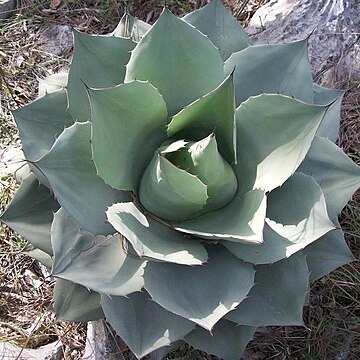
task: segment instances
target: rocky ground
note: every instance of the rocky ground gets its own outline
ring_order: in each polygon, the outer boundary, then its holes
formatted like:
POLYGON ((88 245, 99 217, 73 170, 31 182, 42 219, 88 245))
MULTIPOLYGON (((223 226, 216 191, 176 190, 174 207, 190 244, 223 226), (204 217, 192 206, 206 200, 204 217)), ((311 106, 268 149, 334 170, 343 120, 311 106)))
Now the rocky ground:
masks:
MULTIPOLYGON (((18 134, 11 116, 11 110, 28 103, 37 96, 38 79, 67 68, 71 58, 72 45, 71 28, 90 33, 107 33, 113 30, 124 10, 123 1, 111 0, 54 0, 50 1, 22 0, 11 18, 0 22, 0 154, 2 161, 11 158, 18 143, 18 134)), ((56 321, 52 304, 52 292, 53 282, 44 268, 23 253, 27 243, 5 227, 0 227, 0 355, 3 341, 10 342, 24 350, 10 354, 6 358, 30 359, 44 359, 46 354, 32 353, 27 349, 43 349, 53 351, 54 347, 58 349, 58 358, 73 359, 82 359, 84 353, 87 325, 67 322, 56 321)), ((358 261, 339 269, 315 283, 311 290, 310 306, 306 308, 304 314, 305 328, 270 328, 265 331, 260 331, 250 344, 247 359, 351 360, 360 359, 360 265, 358 261)), ((360 164, 360 84, 350 77, 344 81, 333 81, 332 85, 346 90, 342 111, 342 120, 339 144, 356 162, 360 164)), ((358 193, 345 209, 341 217, 349 244, 355 256, 359 259, 360 219, 360 194, 358 193)), ((265 0, 227 0, 226 5, 244 26, 248 24, 256 9, 268 1, 265 0)), ((133 14, 145 21, 154 22, 160 13, 163 4, 162 0, 129 1, 133 14)), ((0 166, 0 213, 6 207, 16 189, 16 184, 3 162, 0 166)), ((168 0, 167 4, 172 11, 180 15, 188 12, 207 1, 168 0)), ((170 359, 215 359, 188 348, 182 348, 171 354, 170 359)), ((125 359, 134 359, 125 349, 123 353, 125 359)))

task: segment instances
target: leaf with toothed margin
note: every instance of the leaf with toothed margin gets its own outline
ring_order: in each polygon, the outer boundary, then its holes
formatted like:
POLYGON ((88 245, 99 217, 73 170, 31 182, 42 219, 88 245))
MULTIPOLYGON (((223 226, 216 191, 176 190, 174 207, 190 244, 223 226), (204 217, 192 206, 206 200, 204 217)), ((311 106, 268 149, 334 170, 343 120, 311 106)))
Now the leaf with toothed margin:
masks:
POLYGON ((97 320, 104 318, 104 314, 100 304, 100 294, 89 290, 82 286, 62 279, 56 279, 53 295, 54 299, 54 306, 57 319, 72 321, 87 322, 97 320))
POLYGON ((89 35, 74 31, 74 53, 70 68, 67 88, 69 97, 69 109, 71 113, 77 121, 86 121, 90 120, 90 105, 86 89, 86 87, 97 88, 104 88, 119 84, 123 82, 125 75, 125 67, 130 57, 130 53, 134 48, 136 43, 129 39, 112 36, 96 35, 89 35))
POLYGON ((203 245, 196 239, 192 239, 186 238, 181 234, 173 229, 141 213, 133 203, 128 202, 113 205, 108 209, 107 214, 108 219, 115 229, 127 239, 131 244, 138 256, 168 262, 190 265, 200 265, 207 260, 207 253, 203 245))
POLYGON ((59 205, 47 187, 40 185, 35 175, 31 173, 21 184, 10 204, 0 218, 0 220, 6 224, 31 243, 35 247, 45 252, 52 256, 50 233, 51 224, 53 220, 53 213, 59 209, 59 205))
POLYGON ((54 254, 54 263, 52 271, 53 276, 76 283, 103 294, 124 296, 140 290, 143 286, 143 275, 146 262, 138 258, 127 255, 122 245, 120 235, 115 235, 110 237, 100 236, 96 236, 87 231, 80 230, 77 224, 69 217, 65 211, 61 208, 55 215, 51 231, 52 233, 52 243, 54 254))
POLYGON ((316 135, 327 138, 333 142, 337 140, 339 131, 340 123, 340 113, 342 98, 343 100, 344 91, 337 89, 331 89, 327 88, 314 84, 314 104, 323 105, 330 105, 317 131, 316 135))
POLYGON ((158 146, 167 139, 165 129, 167 114, 166 105, 162 97, 154 87, 147 82, 135 81, 107 89, 93 90, 89 89, 92 112, 92 142, 93 157, 98 173, 106 183, 115 188, 122 190, 133 190, 137 193, 142 175, 158 146))
POLYGON ((129 38, 138 43, 141 39, 151 27, 151 25, 139 19, 132 16, 128 13, 125 13, 122 17, 119 23, 115 29, 110 35, 117 37, 122 37, 129 38))
POLYGON ((260 95, 249 99, 238 107, 236 112, 237 132, 237 154, 238 162, 236 166, 236 171, 241 182, 242 191, 247 191, 253 188, 260 188, 269 191, 283 184, 296 170, 307 154, 318 127, 326 113, 327 106, 309 105, 294 99, 280 95, 260 95))
POLYGON ((307 46, 307 40, 302 40, 288 44, 260 45, 250 46, 230 56, 225 63, 225 73, 230 74, 235 67, 234 80, 235 84, 236 104, 238 105, 243 102, 251 96, 255 96, 264 93, 279 93, 285 95, 291 96, 308 103, 313 103, 313 84, 310 66, 308 59, 307 46))
POLYGON ((273 264, 256 266, 255 285, 250 291, 246 299, 240 303, 236 309, 226 315, 226 319, 230 320, 240 325, 259 326, 273 326, 304 325, 302 314, 304 304, 309 285, 309 272, 304 254, 301 251, 287 259, 282 260, 273 264))
POLYGON ((194 26, 200 31, 209 37, 209 38, 219 50, 221 56, 224 61, 233 53, 241 50, 249 46, 250 40, 247 34, 240 25, 236 18, 232 16, 224 6, 220 0, 213 0, 205 6, 186 15, 183 19, 194 26))
POLYGON ((329 140, 316 136, 305 159, 298 170, 313 177, 320 186, 325 196, 328 212, 331 219, 336 218, 353 194, 360 186, 360 167, 353 162, 343 151, 329 140))
POLYGON ((114 296, 108 297, 104 295, 101 296, 101 303, 107 320, 119 335, 125 342, 138 359, 156 350, 168 345, 182 338, 189 332, 194 329, 195 325, 189 321, 178 316, 164 309, 153 301, 146 292, 132 294, 127 297, 122 297, 114 296))
POLYGON ((345 242, 343 231, 341 230, 337 218, 334 221, 338 229, 329 232, 322 237, 305 248, 302 252, 305 254, 310 273, 310 282, 313 282, 319 278, 329 273, 339 267, 356 260, 345 242))
POLYGON ((187 335, 185 337, 185 341, 195 348, 220 357, 227 360, 239 360, 246 346, 253 336, 256 330, 256 327, 244 326, 240 326, 235 323, 225 319, 221 319, 214 327, 211 333, 200 327, 198 327, 187 335))
POLYGON ((204 207, 208 198, 207 191, 207 186, 196 176, 191 174, 186 171, 179 168, 174 165, 157 151, 143 175, 140 186, 139 195, 140 201, 144 208, 160 218, 170 221, 178 221, 183 220, 195 214, 204 207))
POLYGON ((264 191, 260 190, 253 190, 241 196, 236 195, 231 203, 220 209, 198 217, 194 219, 175 224, 175 229, 182 232, 203 238, 216 240, 217 239, 227 240, 236 242, 255 243, 261 243, 266 211, 266 196, 264 191))
POLYGON ((236 162, 236 138, 234 93, 233 78, 232 73, 221 85, 203 97, 190 104, 173 117, 167 128, 168 137, 174 137, 182 139, 199 141, 212 133, 214 133, 218 142, 221 155, 231 164, 236 162))
POLYGON ((147 80, 156 87, 164 98, 170 115, 174 115, 185 106, 217 87, 224 80, 223 63, 218 51, 208 38, 186 22, 178 18, 165 8, 158 20, 140 41, 132 52, 126 71, 125 83, 134 80, 147 80))
POLYGON ((108 207, 114 203, 128 201, 129 197, 127 193, 112 188, 108 185, 97 175, 95 167, 91 159, 92 158, 90 140, 91 125, 89 122, 83 123, 78 122, 65 130, 57 139, 49 153, 40 160, 36 164, 47 178, 56 197, 59 203, 79 225, 83 229, 96 234, 108 235, 114 233, 112 226, 106 222, 106 211, 108 207))
POLYGON ((38 160, 48 153, 55 141, 57 137, 61 134, 65 127, 71 126, 74 122, 68 110, 67 95, 65 90, 60 90, 46 95, 19 109, 13 111, 13 115, 20 133, 22 144, 22 148, 25 155, 26 159, 33 162, 38 160))
POLYGON ((145 283, 144 287, 149 293, 154 301, 166 309, 195 323, 209 330, 225 315, 236 307, 246 296, 254 284, 254 270, 251 264, 243 262, 235 257, 225 249, 219 246, 208 246, 209 262, 199 267, 193 267, 175 264, 148 262, 144 276, 145 283))
POLYGON ((280 235, 295 244, 309 244, 322 236, 329 231, 335 228, 327 213, 325 198, 320 187, 311 176, 300 173, 294 173, 282 186, 275 189, 268 195, 267 215, 268 219, 266 220, 270 227, 280 235))

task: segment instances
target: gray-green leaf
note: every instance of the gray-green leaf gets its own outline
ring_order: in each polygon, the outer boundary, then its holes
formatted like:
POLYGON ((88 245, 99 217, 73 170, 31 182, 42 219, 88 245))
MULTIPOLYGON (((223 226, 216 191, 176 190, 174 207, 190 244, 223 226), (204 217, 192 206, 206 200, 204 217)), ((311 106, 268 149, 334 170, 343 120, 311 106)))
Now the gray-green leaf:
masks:
POLYGON ((199 267, 194 267, 175 264, 148 262, 144 276, 145 288, 150 294, 153 300, 166 309, 191 321, 209 330, 225 315, 236 307, 246 296, 254 284, 254 270, 252 265, 239 260, 222 247, 215 247, 209 246, 208 250, 209 256, 209 262, 199 267))
POLYGON ((52 242, 54 254, 54 263, 52 275, 84 286, 90 289, 104 294, 125 296, 129 294, 140 290, 143 285, 143 275, 146 262, 133 256, 127 255, 122 244, 121 236, 104 237, 106 236, 96 236, 87 231, 80 230, 78 226, 66 213, 62 208, 55 215, 52 227, 52 242))
POLYGON ((141 40, 132 52, 130 60, 127 64, 125 82, 133 80, 148 80, 157 88, 167 104, 170 116, 174 114, 193 101, 217 87, 224 80, 223 63, 219 54, 213 43, 192 26, 173 15, 165 8, 162 14, 157 21, 141 40))
POLYGON ((207 253, 203 245, 196 239, 185 238, 182 234, 165 225, 158 221, 154 220, 149 216, 143 215, 133 203, 128 202, 112 205, 107 212, 107 216, 109 221, 119 233, 123 235, 131 244, 136 253, 141 257, 156 259, 162 261, 190 265, 200 265, 207 260, 207 253))
POLYGON ((99 174, 108 185, 121 190, 133 190, 137 193, 141 177, 157 148, 166 138, 165 128, 167 115, 166 105, 162 97, 154 87, 147 82, 133 81, 133 82, 106 89, 94 90, 89 90, 92 112, 92 146, 94 162, 99 174))
POLYGON ((110 323, 117 333, 126 343, 138 359, 162 347, 167 346, 183 337, 196 326, 189 321, 173 314, 157 304, 150 298, 146 292, 135 293, 127 297, 122 297, 116 296, 108 297, 102 294, 101 303, 106 316, 106 320, 110 323))
POLYGON ((247 34, 240 25, 238 21, 229 12, 224 6, 220 0, 212 0, 208 5, 185 16, 183 19, 194 26, 200 31, 209 37, 209 38, 218 49, 224 61, 233 53, 243 49, 249 45, 250 41, 247 34))

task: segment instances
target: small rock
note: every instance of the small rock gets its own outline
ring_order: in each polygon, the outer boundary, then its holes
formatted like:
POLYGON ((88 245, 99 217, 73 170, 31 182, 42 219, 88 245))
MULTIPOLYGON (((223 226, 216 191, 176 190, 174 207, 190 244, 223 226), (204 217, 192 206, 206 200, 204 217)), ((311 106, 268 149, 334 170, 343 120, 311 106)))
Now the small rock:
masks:
POLYGON ((6 19, 10 17, 13 13, 16 8, 17 4, 17 1, 15 0, 0 0, 0 20, 6 19))
POLYGON ((54 342, 43 346, 38 349, 22 349, 22 348, 7 342, 0 341, 0 359, 8 359, 31 360, 59 360, 63 359, 63 352, 62 343, 59 341, 54 342))
POLYGON ((51 25, 44 28, 40 35, 41 44, 41 50, 58 56, 67 58, 70 54, 73 44, 73 39, 72 30, 70 26, 66 25, 51 25))
POLYGON ((358 0, 321 0, 317 1, 307 0, 272 0, 257 10, 252 19, 248 28, 248 32, 256 37, 260 43, 281 43, 299 40, 309 37, 309 57, 315 80, 326 85, 336 82, 346 82, 351 79, 360 81, 360 51, 359 32, 360 16, 358 0))

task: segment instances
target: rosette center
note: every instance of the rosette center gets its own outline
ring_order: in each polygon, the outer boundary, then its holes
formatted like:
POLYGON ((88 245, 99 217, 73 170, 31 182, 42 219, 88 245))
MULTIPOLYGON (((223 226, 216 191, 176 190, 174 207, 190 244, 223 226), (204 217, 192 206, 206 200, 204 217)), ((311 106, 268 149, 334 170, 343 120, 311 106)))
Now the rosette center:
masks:
POLYGON ((146 210, 163 219, 170 221, 181 221, 193 218, 222 207, 229 203, 237 192, 238 184, 235 174, 232 168, 220 154, 214 134, 212 134, 197 142, 192 141, 180 140, 165 143, 156 151, 141 180, 139 194, 140 201, 146 210))

